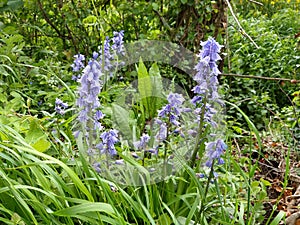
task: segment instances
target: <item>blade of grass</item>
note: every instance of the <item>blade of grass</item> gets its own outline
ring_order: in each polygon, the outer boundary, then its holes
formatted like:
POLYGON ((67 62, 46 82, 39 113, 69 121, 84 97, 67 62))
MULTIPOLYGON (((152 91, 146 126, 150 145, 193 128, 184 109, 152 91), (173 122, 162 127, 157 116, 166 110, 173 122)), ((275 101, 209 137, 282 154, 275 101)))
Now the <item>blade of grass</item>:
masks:
POLYGON ((5 125, 1 124, 0 128, 6 130, 6 133, 11 136, 14 140, 19 142, 21 144, 13 144, 5 143, 5 146, 12 148, 19 149, 17 150, 23 151, 36 156, 46 159, 50 162, 59 165, 70 177, 74 183, 76 187, 78 187, 85 195, 88 199, 88 200, 92 202, 94 201, 93 197, 89 191, 82 182, 81 180, 75 172, 69 167, 64 163, 59 160, 48 155, 44 153, 38 151, 28 144, 26 142, 20 134, 18 133, 13 129, 5 125))
POLYGON ((57 211, 53 213, 54 215, 61 216, 68 216, 75 217, 78 215, 82 214, 98 212, 102 212, 106 213, 110 215, 114 215, 114 211, 112 206, 110 204, 99 202, 91 202, 89 203, 83 203, 78 205, 63 209, 57 211))
POLYGON ((233 107, 243 116, 247 123, 250 129, 252 130, 256 137, 258 143, 259 149, 262 149, 262 144, 259 133, 257 129, 253 123, 245 113, 236 105, 230 102, 226 101, 225 102, 225 103, 233 107))

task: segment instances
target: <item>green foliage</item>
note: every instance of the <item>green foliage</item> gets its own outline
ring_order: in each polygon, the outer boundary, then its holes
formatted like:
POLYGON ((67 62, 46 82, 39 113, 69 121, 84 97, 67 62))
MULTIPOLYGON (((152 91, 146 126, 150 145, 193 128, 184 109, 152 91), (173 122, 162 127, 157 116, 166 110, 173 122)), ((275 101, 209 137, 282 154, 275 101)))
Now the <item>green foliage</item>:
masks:
MULTIPOLYGON (((267 188, 270 184, 266 179, 254 180, 257 166, 247 154, 253 152, 253 136, 261 149, 260 131, 266 128, 274 114, 290 127, 296 141, 299 136, 299 86, 251 79, 223 78, 225 98, 234 103, 227 110, 230 129, 226 132, 230 148, 226 153, 225 167, 215 167, 220 176, 215 180, 209 171, 202 171, 210 174, 210 178, 202 178, 182 159, 183 171, 172 175, 160 183, 135 187, 118 185, 101 177, 93 170, 83 154, 87 151, 81 143, 75 143, 73 135, 75 115, 74 109, 76 82, 71 80, 70 66, 74 54, 80 52, 88 56, 108 36, 117 30, 125 30, 125 39, 129 42, 139 39, 166 40, 176 42, 197 52, 201 40, 214 35, 221 43, 226 31, 221 26, 226 20, 220 1, 205 0, 198 2, 188 0, 174 1, 110 1, 94 0, 90 1, 2 0, 0 4, 0 201, 0 223, 11 224, 176 224, 262 224, 265 212, 263 205, 267 197, 267 188), (64 117, 54 113, 54 101, 58 97, 70 105, 64 117), (243 146, 241 158, 231 139, 237 138, 243 146), (283 89, 287 94, 278 94, 278 89, 283 89), (291 102, 284 96, 290 96, 291 102)), ((264 7, 243 1, 229 1, 235 6, 243 27, 261 48, 257 49, 234 27, 231 17, 228 24, 228 68, 224 68, 225 72, 287 78, 299 80, 299 39, 293 38, 300 27, 298 1, 263 1, 264 7)), ((188 89, 192 86, 191 79, 180 70, 167 65, 143 63, 141 59, 135 70, 129 66, 120 71, 125 82, 110 83, 105 91, 99 96, 107 117, 103 123, 109 127, 118 127, 126 139, 137 140, 146 128, 151 128, 149 121, 154 118, 164 102, 164 94, 175 83, 188 89), (139 94, 128 84, 135 79, 139 80, 136 85, 139 94), (174 82, 166 87, 162 76, 174 82), (134 101, 128 104, 126 97, 131 97, 134 101)), ((266 223, 276 225, 285 216, 280 213, 266 223)), ((174 137, 163 144, 168 147, 177 145, 179 138, 174 137)), ((126 151, 123 141, 119 147, 120 155, 129 161, 126 151)), ((282 128, 282 124, 277 123, 275 128, 282 128)))
POLYGON ((23 5, 23 1, 21 0, 1 0, 0 5, 0 12, 7 11, 14 11, 20 9, 23 5))
MULTIPOLYGON (((300 25, 299 12, 288 8, 273 15, 272 19, 268 19, 265 15, 257 18, 242 19, 240 22, 247 32, 254 40, 260 48, 256 49, 249 40, 239 33, 235 31, 235 27, 229 27, 230 42, 229 40, 230 52, 229 53, 230 67, 227 72, 245 75, 272 77, 294 79, 300 79, 299 72, 298 40, 294 38, 293 34, 300 25), (291 23, 290 16, 294 19, 291 23)), ((252 119, 259 129, 264 128, 269 117, 277 113, 280 108, 288 106, 290 103, 288 99, 290 94, 298 89, 295 85, 288 82, 279 82, 256 79, 227 78, 223 81, 229 86, 226 92, 226 98, 231 99, 252 119), (279 92, 281 97, 277 97, 279 92), (261 118, 266 118, 265 122, 261 118)), ((232 115, 230 111, 228 115, 232 115)))
POLYGON ((162 106, 161 101, 161 100, 163 96, 163 90, 162 81, 158 67, 156 63, 154 63, 151 67, 148 72, 142 60, 141 58, 137 69, 138 77, 138 88, 140 95, 140 99, 141 107, 143 107, 144 114, 144 118, 147 120, 151 120, 152 119, 156 116, 157 110, 162 106))
MULTIPOLYGON (((272 17, 273 15, 278 13, 278 11, 289 9, 296 10, 298 10, 300 6, 300 1, 298 0, 263 0, 259 1, 259 4, 246 0, 235 0, 233 2, 236 7, 236 11, 243 15, 245 17, 250 17, 254 16, 255 17, 261 15, 265 15, 269 17, 272 17)), ((282 22, 277 25, 281 26, 285 26, 282 22)), ((293 23, 292 19, 290 23, 293 23)), ((289 27, 290 28, 294 26, 289 27)))

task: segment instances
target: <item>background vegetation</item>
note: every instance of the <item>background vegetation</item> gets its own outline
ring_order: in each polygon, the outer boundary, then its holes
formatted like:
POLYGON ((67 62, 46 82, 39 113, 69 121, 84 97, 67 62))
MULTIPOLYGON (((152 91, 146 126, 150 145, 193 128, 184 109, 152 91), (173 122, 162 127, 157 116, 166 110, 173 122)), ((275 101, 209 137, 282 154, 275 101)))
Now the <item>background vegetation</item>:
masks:
MULTIPOLYGON (((194 0, 140 1, 72 0, 68 1, 24 0, 0 0, 0 198, 0 222, 6 224, 192 224, 199 219, 205 224, 279 224, 289 212, 286 208, 280 208, 280 201, 289 188, 294 191, 297 187, 291 175, 300 177, 299 168, 293 162, 299 161, 300 141, 300 90, 299 86, 300 74, 300 1, 264 0, 260 4, 244 0, 229 1, 242 27, 259 48, 241 31, 227 5, 227 1, 194 0), (212 185, 207 185, 207 179, 200 179, 192 168, 185 168, 188 176, 185 192, 172 195, 173 189, 185 177, 175 176, 164 183, 139 187, 122 187, 99 176, 82 155, 73 135, 75 117, 74 113, 77 84, 72 78, 73 55, 81 53, 89 57, 104 40, 106 36, 112 36, 114 31, 124 30, 124 40, 128 43, 141 39, 164 40, 176 43, 196 53, 201 49, 200 43, 211 36, 224 46, 219 67, 223 73, 220 78, 222 96, 226 101, 226 132, 225 137, 228 148, 224 156, 225 166, 218 168, 219 176, 212 185), (55 109, 55 98, 60 98, 70 106, 63 116, 56 114, 55 109), (281 172, 271 177, 262 164, 279 169, 278 161, 282 162, 281 172), (234 77, 229 74, 260 76, 280 79, 274 80, 234 77), (275 183, 279 188, 274 195, 275 183)), ((129 81, 137 78, 137 72, 133 65, 119 71, 124 79, 101 94, 101 98, 108 103, 129 81)), ((194 85, 190 77, 178 69, 158 64, 161 75, 181 85, 189 91, 194 85)), ((146 67, 150 68, 151 64, 145 62, 146 67)))

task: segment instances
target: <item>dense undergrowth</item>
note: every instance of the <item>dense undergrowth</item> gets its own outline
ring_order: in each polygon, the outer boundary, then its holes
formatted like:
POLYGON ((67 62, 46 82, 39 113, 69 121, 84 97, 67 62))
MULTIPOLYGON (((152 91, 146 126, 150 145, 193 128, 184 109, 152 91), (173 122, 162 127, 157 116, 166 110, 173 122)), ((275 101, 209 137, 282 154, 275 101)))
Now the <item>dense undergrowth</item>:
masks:
POLYGON ((299 33, 300 22, 299 1, 262 1, 263 6, 247 1, 230 1, 241 25, 259 47, 243 34, 225 5, 226 1, 201 1, 198 5, 193 1, 90 1, 8 1, 0 1, 0 149, 0 224, 181 224, 278 224, 288 216, 287 210, 279 207, 281 198, 290 187, 297 187, 288 176, 300 176, 294 162, 299 161, 300 141, 300 96, 299 82, 300 50, 299 33), (122 65, 126 58, 120 48, 141 39, 175 42, 177 47, 159 44, 151 47, 147 42, 137 45, 144 47, 133 53, 139 56, 139 50, 158 57, 157 46, 168 48, 168 57, 178 56, 176 63, 148 62, 138 57, 135 63, 122 65), (275 199, 270 200, 270 189, 274 190, 275 177, 269 177, 264 166, 274 167, 277 159, 285 165, 282 169, 275 199), (190 63, 179 58, 181 46, 198 55, 194 76, 187 73, 190 63), (272 80, 236 77, 225 74, 251 75, 278 79, 272 80), (85 59, 73 62, 75 54, 84 54, 85 59), (137 176, 126 177, 133 168, 137 176), (216 79, 219 74, 217 64, 224 74, 216 79), (218 41, 223 47, 216 45, 214 40, 218 41), (114 32, 123 30, 124 34, 114 32))

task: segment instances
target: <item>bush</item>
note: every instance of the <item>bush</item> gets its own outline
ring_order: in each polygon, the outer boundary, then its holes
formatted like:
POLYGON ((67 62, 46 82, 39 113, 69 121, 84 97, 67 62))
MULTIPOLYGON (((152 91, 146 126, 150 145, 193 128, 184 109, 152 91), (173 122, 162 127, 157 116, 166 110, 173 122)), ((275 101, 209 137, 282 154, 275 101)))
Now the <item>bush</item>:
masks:
MULTIPOLYGON (((229 36, 229 55, 230 67, 227 72, 245 75, 272 77, 292 79, 300 79, 299 67, 298 40, 294 38, 293 32, 289 35, 286 34, 296 31, 300 25, 299 12, 291 9, 283 10, 273 15, 271 20, 267 17, 262 15, 258 18, 240 19, 241 24, 247 32, 254 40, 259 45, 258 49, 246 38, 232 26, 228 28, 229 36), (293 19, 291 23, 291 15, 293 19)), ((234 101, 239 103, 240 107, 257 123, 261 123, 261 118, 267 118, 271 113, 265 113, 266 109, 264 103, 262 103, 263 99, 267 96, 268 107, 275 111, 277 106, 281 108, 289 105, 288 96, 292 93, 297 90, 297 86, 293 85, 288 82, 280 82, 257 79, 224 78, 224 82, 229 86, 226 93, 228 99, 235 99, 234 101), (251 102, 245 98, 260 100, 261 107, 257 101, 251 102)))

